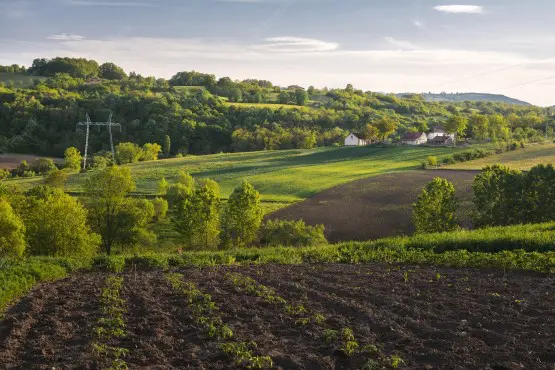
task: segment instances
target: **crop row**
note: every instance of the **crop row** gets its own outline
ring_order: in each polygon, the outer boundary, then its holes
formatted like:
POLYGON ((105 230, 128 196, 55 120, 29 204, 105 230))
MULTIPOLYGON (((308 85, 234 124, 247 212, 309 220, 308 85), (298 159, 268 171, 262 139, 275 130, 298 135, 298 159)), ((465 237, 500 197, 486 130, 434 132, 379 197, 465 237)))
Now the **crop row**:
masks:
POLYGON ((100 296, 100 300, 102 316, 98 320, 93 334, 92 349, 93 353, 98 361, 99 367, 112 370, 120 370, 128 368, 124 358, 128 353, 127 349, 119 347, 113 343, 117 340, 126 337, 124 315, 127 311, 125 301, 120 295, 120 291, 123 285, 123 278, 115 276, 108 276, 105 281, 105 285, 102 289, 100 296))
POLYGON ((190 309, 197 325, 201 325, 208 336, 222 341, 220 349, 232 358, 237 366, 241 366, 250 369, 258 369, 269 368, 273 366, 273 360, 268 356, 256 356, 252 354, 257 348, 256 342, 239 342, 233 340, 234 334, 231 328, 223 322, 220 310, 218 306, 212 299, 211 295, 203 293, 193 282, 183 282, 183 275, 175 273, 165 275, 167 279, 174 289, 178 291, 186 297, 190 309))
POLYGON ((272 288, 260 283, 248 276, 237 273, 228 273, 225 278, 232 283, 237 291, 246 293, 261 298, 266 302, 278 307, 287 315, 295 319, 296 324, 304 326, 308 325, 312 323, 320 333, 326 345, 334 345, 334 353, 349 357, 358 353, 362 355, 369 355, 377 359, 368 359, 365 367, 371 369, 386 366, 390 366, 396 369, 403 361, 401 358, 395 355, 388 357, 381 351, 377 345, 372 343, 361 345, 356 339, 352 329, 347 327, 338 330, 330 329, 326 323, 326 319, 322 314, 310 312, 304 305, 300 304, 295 305, 289 303, 272 288))

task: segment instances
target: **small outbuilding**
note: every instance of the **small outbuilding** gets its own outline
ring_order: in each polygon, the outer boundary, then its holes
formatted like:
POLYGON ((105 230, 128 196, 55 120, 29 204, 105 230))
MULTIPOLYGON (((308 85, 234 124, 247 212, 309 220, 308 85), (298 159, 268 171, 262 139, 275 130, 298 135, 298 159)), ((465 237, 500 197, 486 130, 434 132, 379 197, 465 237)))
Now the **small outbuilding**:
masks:
POLYGON ((428 140, 427 136, 425 133, 421 132, 411 132, 413 133, 408 133, 404 135, 401 139, 401 143, 403 144, 410 145, 419 145, 426 144, 428 140))
POLYGON ((360 133, 356 133, 352 132, 345 138, 345 142, 344 145, 347 146, 365 146, 373 143, 373 140, 360 133))
POLYGON ((434 139, 428 141, 429 144, 436 146, 446 146, 453 145, 454 143, 452 136, 444 135, 446 136, 437 136, 433 138, 434 139))
POLYGON ((442 126, 434 126, 431 131, 427 134, 428 141, 430 141, 439 136, 447 136, 451 137, 452 140, 454 140, 454 134, 448 134, 442 126))

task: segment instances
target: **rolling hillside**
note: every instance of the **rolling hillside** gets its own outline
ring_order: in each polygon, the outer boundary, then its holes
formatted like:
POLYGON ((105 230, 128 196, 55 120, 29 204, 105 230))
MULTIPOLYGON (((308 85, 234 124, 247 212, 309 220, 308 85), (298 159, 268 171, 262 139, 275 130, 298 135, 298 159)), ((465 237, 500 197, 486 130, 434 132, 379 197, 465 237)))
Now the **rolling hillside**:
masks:
MULTIPOLYGON (((480 93, 460 93, 448 94, 444 93, 438 94, 428 93, 424 93, 420 95, 422 95, 426 101, 433 102, 448 102, 453 103, 469 101, 474 102, 491 102, 511 104, 525 106, 531 106, 531 103, 526 102, 503 95, 496 94, 480 93)), ((398 94, 401 96, 408 95, 406 94, 398 94)))
MULTIPOLYGON (((325 189, 355 180, 384 173, 416 169, 429 155, 444 156, 464 149, 454 148, 401 147, 374 145, 366 147, 353 147, 323 148, 303 150, 264 151, 258 152, 223 154, 189 157, 138 163, 128 165, 137 182, 137 193, 151 195, 156 194, 157 182, 164 176, 170 183, 179 170, 185 170, 197 178, 212 178, 219 182, 222 189, 222 195, 226 198, 243 179, 250 181, 260 192, 264 201, 279 202, 294 202, 308 198, 325 189)), ((71 176, 66 189, 72 192, 81 192, 88 174, 76 174, 71 176)), ((40 178, 8 180, 7 183, 17 184, 23 187, 28 187, 40 183, 40 178)))
POLYGON ((555 144, 545 144, 543 145, 533 145, 521 150, 507 152, 481 159, 447 166, 442 168, 452 169, 479 170, 488 165, 501 164, 508 166, 515 169, 524 170, 528 170, 533 167, 540 164, 555 164, 555 144))

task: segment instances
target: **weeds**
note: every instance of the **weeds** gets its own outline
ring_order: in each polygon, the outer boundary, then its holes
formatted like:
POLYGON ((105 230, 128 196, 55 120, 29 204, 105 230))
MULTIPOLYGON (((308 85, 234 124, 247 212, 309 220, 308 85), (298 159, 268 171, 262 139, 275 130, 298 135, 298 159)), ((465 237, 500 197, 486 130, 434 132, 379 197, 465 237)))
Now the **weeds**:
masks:
POLYGON ((126 337, 124 315, 127 311, 124 299, 120 298, 120 291, 123 285, 123 277, 109 276, 105 279, 105 284, 101 291, 100 298, 102 317, 98 319, 97 324, 93 331, 92 351, 97 360, 102 368, 113 370, 117 370, 128 369, 127 364, 124 359, 128 354, 128 350, 113 344, 118 338, 122 338, 126 337))
POLYGON ((219 307, 212 299, 211 295, 203 293, 193 282, 183 282, 183 275, 176 273, 167 273, 166 278, 173 288, 185 296, 196 323, 204 328, 205 333, 212 338, 216 338, 223 341, 228 341, 221 344, 220 348, 233 359, 235 364, 250 369, 260 369, 272 367, 273 363, 272 359, 268 356, 254 356, 252 352, 257 347, 255 342, 236 342, 230 341, 234 335, 232 329, 222 321, 219 307))

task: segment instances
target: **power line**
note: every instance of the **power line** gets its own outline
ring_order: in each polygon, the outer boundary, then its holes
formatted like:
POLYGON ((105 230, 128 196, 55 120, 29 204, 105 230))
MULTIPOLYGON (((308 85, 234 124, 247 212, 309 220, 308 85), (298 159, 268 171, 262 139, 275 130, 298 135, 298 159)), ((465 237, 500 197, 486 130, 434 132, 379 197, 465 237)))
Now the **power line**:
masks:
POLYGON ((517 84, 499 88, 493 89, 495 90, 491 90, 487 93, 497 92, 496 91, 517 87, 518 87, 522 86, 539 82, 547 81, 548 80, 555 79, 555 75, 549 77, 525 82, 517 84))
POLYGON ((119 127, 121 132, 121 124, 112 122, 112 115, 111 113, 107 122, 92 122, 87 112, 85 122, 78 122, 76 127, 82 126, 86 126, 86 132, 85 149, 83 167, 84 171, 86 168, 88 151, 89 141, 89 136, 90 126, 107 126, 109 132, 110 144, 112 155, 112 159, 115 160, 115 152, 114 148, 112 131, 112 127, 119 127))

